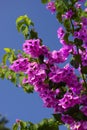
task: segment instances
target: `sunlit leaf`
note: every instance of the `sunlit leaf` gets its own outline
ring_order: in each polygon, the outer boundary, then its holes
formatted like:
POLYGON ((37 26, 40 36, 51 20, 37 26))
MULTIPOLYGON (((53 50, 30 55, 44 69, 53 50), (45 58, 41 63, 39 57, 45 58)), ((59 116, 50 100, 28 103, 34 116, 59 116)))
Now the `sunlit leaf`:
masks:
POLYGON ((18 126, 19 127, 17 123, 15 123, 12 128, 12 130, 18 130, 18 126))
POLYGON ((51 1, 49 0, 41 0, 42 3, 45 4, 51 1))
POLYGON ((5 66, 7 60, 9 56, 7 52, 6 54, 3 55, 2 61, 5 66))
POLYGON ((11 51, 11 49, 9 48, 4 48, 4 49, 6 53, 10 53, 11 51))

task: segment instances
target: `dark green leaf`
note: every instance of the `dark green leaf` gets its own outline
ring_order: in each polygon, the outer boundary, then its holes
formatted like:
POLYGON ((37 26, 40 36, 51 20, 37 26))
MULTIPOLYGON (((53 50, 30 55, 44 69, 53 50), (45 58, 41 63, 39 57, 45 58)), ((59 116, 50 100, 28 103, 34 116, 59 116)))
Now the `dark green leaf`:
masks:
POLYGON ((77 47, 82 45, 83 44, 83 40, 76 38, 75 37, 74 42, 77 47))
POLYGON ((23 85, 23 88, 25 92, 29 93, 33 93, 34 89, 34 87, 29 84, 25 84, 27 85, 23 85))
POLYGON ((83 66, 81 69, 81 71, 83 74, 87 74, 87 66, 83 66))
POLYGON ((79 64, 73 57, 70 62, 70 63, 76 70, 79 66, 79 64))
POLYGON ((32 39, 36 38, 37 40, 38 36, 38 33, 36 32, 32 29, 30 31, 30 39, 32 39))
POLYGON ((61 121, 61 114, 52 114, 54 118, 60 126, 61 125, 64 123, 61 121))
POLYGON ((77 54, 72 57, 74 58, 76 63, 78 62, 80 65, 81 61, 81 55, 77 54))
POLYGON ((61 24, 62 22, 62 13, 61 12, 57 12, 56 17, 61 24))
POLYGON ((70 34, 70 33, 65 33, 64 38, 64 39, 68 45, 69 41, 68 39, 70 34))
POLYGON ((64 22, 64 26, 69 33, 71 30, 71 24, 69 19, 65 19, 64 22))

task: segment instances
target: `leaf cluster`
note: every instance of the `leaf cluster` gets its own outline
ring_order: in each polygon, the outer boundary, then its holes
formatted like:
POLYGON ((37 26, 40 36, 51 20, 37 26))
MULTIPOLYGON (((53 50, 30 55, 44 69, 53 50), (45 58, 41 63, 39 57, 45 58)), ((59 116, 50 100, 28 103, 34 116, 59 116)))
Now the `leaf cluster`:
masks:
POLYGON ((19 33, 20 31, 24 36, 25 39, 35 38, 39 38, 38 37, 37 31, 36 33, 34 29, 33 26, 34 28, 34 23, 32 21, 27 15, 22 15, 24 16, 19 16, 16 20, 16 27, 19 33))
POLYGON ((58 125, 58 124, 53 118, 47 119, 46 118, 44 119, 39 123, 38 124, 34 124, 30 122, 25 122, 20 120, 19 122, 14 124, 13 126, 13 130, 46 130, 44 129, 49 130, 59 130, 58 125))

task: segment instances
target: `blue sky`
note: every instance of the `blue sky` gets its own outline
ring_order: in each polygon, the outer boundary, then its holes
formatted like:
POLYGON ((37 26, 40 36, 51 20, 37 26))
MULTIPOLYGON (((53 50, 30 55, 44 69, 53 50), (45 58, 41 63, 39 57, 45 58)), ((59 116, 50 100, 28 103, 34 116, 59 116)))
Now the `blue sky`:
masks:
MULTIPOLYGON (((43 40, 43 43, 48 46, 51 50, 60 48, 61 45, 60 44, 57 37, 57 33, 56 33, 59 26, 59 24, 55 18, 55 15, 53 15, 46 9, 44 5, 41 4, 40 0, 31 0, 24 0, 20 1, 16 0, 7 0, 9 1, 4 0, 0 0, 0 61, 1 63, 2 54, 3 56, 4 52, 3 48, 9 47, 10 48, 18 49, 22 49, 22 45, 24 41, 24 39, 22 35, 17 32, 15 22, 18 16, 27 14, 32 20, 35 24, 35 28, 39 35, 43 40)), ((39 97, 37 93, 31 94, 30 95, 25 93, 21 88, 17 88, 9 81, 0 79, 0 104, 1 102, 0 109, 0 113, 1 113, 7 117, 10 120, 9 125, 11 127, 13 123, 14 123, 16 119, 20 119, 26 121, 30 120, 31 121, 35 123, 37 123, 43 119, 43 118, 47 118, 52 116, 50 115, 54 112, 53 111, 52 109, 48 109, 43 107, 43 103, 41 99, 39 97)), ((66 128, 62 126, 60 130, 66 130, 66 128)))

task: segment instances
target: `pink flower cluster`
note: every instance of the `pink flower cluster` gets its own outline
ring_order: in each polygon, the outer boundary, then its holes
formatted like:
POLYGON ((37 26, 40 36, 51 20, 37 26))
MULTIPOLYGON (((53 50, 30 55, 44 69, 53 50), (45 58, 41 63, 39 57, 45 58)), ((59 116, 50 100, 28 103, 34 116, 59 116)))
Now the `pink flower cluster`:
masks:
POLYGON ((81 121, 75 122, 73 118, 67 115, 63 115, 62 117, 62 121, 65 122, 65 123, 70 125, 70 129, 73 130, 87 130, 87 121, 81 121))
MULTIPOLYGON (((55 113, 60 113, 62 117, 62 118, 66 117, 66 113, 67 113, 69 109, 74 107, 77 105, 79 105, 79 110, 86 116, 87 112, 86 114, 87 107, 85 103, 84 105, 84 100, 85 100, 80 94, 83 89, 82 84, 83 83, 79 81, 75 73, 73 68, 68 64, 63 67, 65 68, 61 68, 55 63, 60 63, 66 61, 66 60, 70 53, 72 49, 72 47, 70 48, 69 46, 65 45, 62 46, 64 47, 57 51, 56 50, 51 52, 48 50, 46 46, 42 45, 41 44, 39 39, 29 39, 31 40, 26 40, 24 44, 23 43, 23 48, 24 52, 32 57, 32 58, 36 59, 41 58, 42 55, 43 57, 42 61, 41 63, 34 61, 30 61, 28 58, 18 57, 18 59, 14 61, 12 65, 11 64, 10 69, 16 72, 24 72, 27 77, 28 78, 24 78, 22 82, 24 84, 28 83, 34 86, 34 90, 39 93, 39 94, 43 101, 45 106, 49 108, 53 108, 55 113), (80 107, 81 105, 81 109, 80 107)), ((67 116, 71 117, 66 120, 63 119, 63 120, 64 122, 69 124, 71 128, 71 129, 75 127, 76 123, 74 119, 69 115, 67 115, 67 116), (72 119, 74 121, 71 123, 72 119)), ((62 33, 58 34, 60 38, 63 38, 62 32, 60 31, 62 33)), ((82 128, 82 124, 80 123, 81 124, 81 128, 82 128)), ((85 123, 83 120, 83 124, 85 123)), ((87 96, 84 97, 87 98, 87 96)), ((79 125, 78 129, 80 127, 79 125)))
POLYGON ((23 45, 23 51, 27 54, 31 55, 31 57, 35 58, 39 57, 39 56, 44 54, 47 55, 48 54, 48 50, 43 44, 41 47, 40 43, 40 39, 35 39, 37 40, 33 39, 35 40, 30 39, 32 40, 26 40, 24 44, 23 45))
POLYGON ((82 27, 78 30, 80 31, 75 31, 74 33, 74 37, 82 40, 84 44, 85 47, 87 47, 87 18, 83 17, 82 18, 82 22, 81 23, 77 23, 77 27, 78 25, 82 27))
MULTIPOLYGON (((84 74, 83 76, 78 78, 76 74, 75 73, 75 69, 70 66, 70 64, 66 64, 63 68, 59 67, 59 63, 64 63, 67 59, 70 54, 78 54, 81 58, 80 60, 81 64, 79 65, 80 69, 85 66, 86 68, 87 66, 87 18, 83 17, 82 17, 80 23, 75 21, 71 22, 75 27, 74 33, 72 34, 74 41, 76 40, 80 42, 80 39, 82 45, 78 45, 79 43, 72 44, 67 44, 65 40, 64 39, 66 33, 62 27, 60 27, 57 31, 58 38, 60 39, 60 43, 64 46, 59 50, 56 50, 50 51, 46 46, 41 43, 40 39, 32 39, 26 40, 24 44, 23 45, 23 51, 30 56, 33 60, 19 56, 17 60, 16 59, 10 67, 10 69, 16 72, 24 72, 25 75, 27 75, 27 78, 25 77, 22 82, 24 84, 30 84, 34 86, 34 90, 39 93, 39 94, 43 101, 45 106, 49 108, 53 108, 55 113, 60 114, 61 114, 61 120, 66 124, 70 125, 70 129, 73 130, 87 130, 87 94, 84 93, 85 89, 87 91, 85 87, 84 86, 84 74), (77 46, 81 46, 78 49, 77 46)), ((73 18, 74 12, 70 8, 66 13, 62 15, 63 18, 69 20, 73 18)), ((49 2, 47 6, 47 9, 51 10, 52 14, 56 11, 55 2, 49 2)), ((80 0, 75 3, 75 8, 76 6, 78 10, 81 6, 78 2, 82 2, 84 0, 80 0)))
POLYGON ((74 14, 72 10, 70 8, 70 10, 66 12, 66 13, 62 15, 62 18, 69 19, 74 15, 72 14, 74 14))
POLYGON ((53 13, 56 11, 55 2, 52 1, 48 3, 46 8, 48 9, 53 13))
POLYGON ((14 61, 14 62, 10 67, 10 69, 16 72, 23 71, 24 72, 28 69, 28 65, 29 63, 28 58, 20 58, 14 61))

